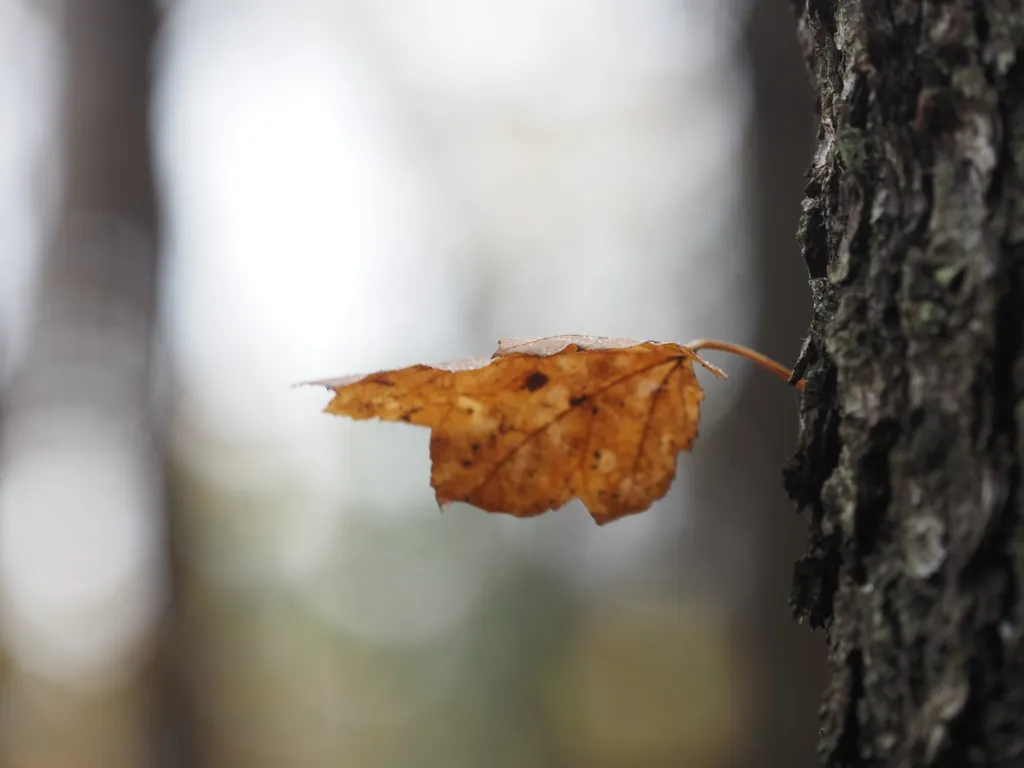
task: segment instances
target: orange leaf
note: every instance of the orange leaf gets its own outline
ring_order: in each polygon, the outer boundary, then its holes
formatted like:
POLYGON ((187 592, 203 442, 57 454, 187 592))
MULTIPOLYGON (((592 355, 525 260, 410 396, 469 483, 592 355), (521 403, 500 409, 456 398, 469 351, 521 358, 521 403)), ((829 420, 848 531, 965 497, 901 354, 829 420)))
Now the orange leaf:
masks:
POLYGON ((721 378, 726 375, 683 344, 571 335, 528 340, 502 339, 493 357, 432 366, 416 365, 403 369, 312 383, 328 387, 336 393, 324 412, 360 419, 402 421, 431 428, 431 482, 440 505, 459 500, 488 511, 528 518, 558 508, 574 498, 580 498, 599 525, 645 510, 668 491, 675 474, 677 453, 690 450, 697 436, 702 389, 693 370, 694 361, 721 378))

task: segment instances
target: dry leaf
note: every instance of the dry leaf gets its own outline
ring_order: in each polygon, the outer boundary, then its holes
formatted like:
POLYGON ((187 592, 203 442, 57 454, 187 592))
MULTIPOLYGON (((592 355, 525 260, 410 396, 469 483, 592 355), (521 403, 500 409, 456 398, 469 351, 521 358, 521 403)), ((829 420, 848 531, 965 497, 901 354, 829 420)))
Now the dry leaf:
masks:
POLYGON ((431 482, 440 505, 459 500, 489 511, 522 517, 536 516, 579 497, 600 525, 644 510, 667 492, 675 474, 677 453, 690 450, 697 436, 702 389, 693 370, 694 361, 721 378, 726 374, 699 358, 689 347, 678 344, 572 335, 529 340, 503 339, 491 359, 475 359, 433 366, 422 365, 341 379, 311 382, 335 390, 325 412, 360 419, 402 421, 431 428, 431 482))

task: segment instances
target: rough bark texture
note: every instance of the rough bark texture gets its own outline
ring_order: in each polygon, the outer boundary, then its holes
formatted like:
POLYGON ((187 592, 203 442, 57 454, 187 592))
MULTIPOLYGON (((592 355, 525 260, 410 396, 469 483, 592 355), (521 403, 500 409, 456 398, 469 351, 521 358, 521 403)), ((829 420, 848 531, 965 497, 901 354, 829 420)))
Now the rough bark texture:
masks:
POLYGON ((811 518, 810 550, 797 567, 792 604, 799 617, 828 630, 831 682, 823 706, 819 749, 823 764, 833 766, 980 766, 1024 764, 1024 538, 1022 507, 1024 348, 1024 7, 1018 0, 794 0, 800 37, 819 98, 820 140, 809 176, 799 237, 814 291, 815 318, 800 366, 806 376, 799 451, 785 474, 790 494, 811 518))

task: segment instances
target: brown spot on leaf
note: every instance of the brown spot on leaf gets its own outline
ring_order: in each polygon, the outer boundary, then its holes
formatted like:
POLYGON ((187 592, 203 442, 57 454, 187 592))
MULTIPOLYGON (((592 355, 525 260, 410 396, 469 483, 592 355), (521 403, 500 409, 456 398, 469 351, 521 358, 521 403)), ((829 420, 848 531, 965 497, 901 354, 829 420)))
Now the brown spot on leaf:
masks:
POLYGON ((526 378, 524 384, 524 388, 532 392, 540 389, 548 383, 549 377, 545 374, 539 371, 532 371, 526 378))

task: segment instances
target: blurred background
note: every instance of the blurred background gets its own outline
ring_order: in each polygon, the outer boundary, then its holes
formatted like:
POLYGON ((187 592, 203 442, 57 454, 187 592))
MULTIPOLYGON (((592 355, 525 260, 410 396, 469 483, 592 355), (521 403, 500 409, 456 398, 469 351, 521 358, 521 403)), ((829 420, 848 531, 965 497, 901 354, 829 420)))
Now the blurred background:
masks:
POLYGON ((703 336, 744 343, 791 364, 810 316, 805 273, 793 240, 815 123, 788 5, 754 0, 0 0, 0 765, 21 768, 136 766, 568 766, 811 766, 824 642, 791 620, 786 598, 804 527, 783 494, 780 470, 795 444, 796 392, 743 361, 709 353, 732 377, 709 386, 700 438, 669 495, 646 513, 598 529, 578 502, 539 519, 517 520, 456 505, 439 514, 429 484, 428 431, 321 416, 326 391, 289 388, 296 381, 490 353, 499 337, 585 333, 680 341, 703 336))

